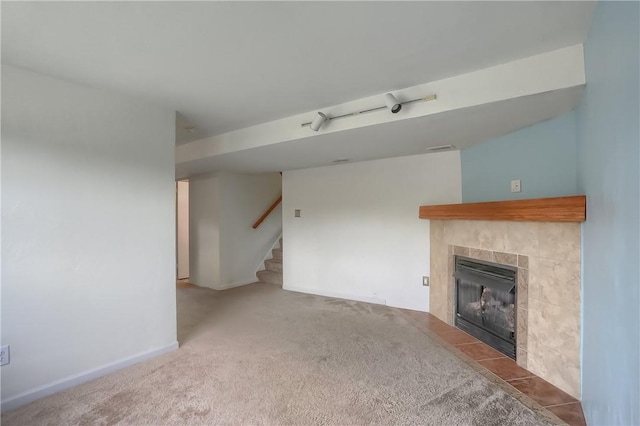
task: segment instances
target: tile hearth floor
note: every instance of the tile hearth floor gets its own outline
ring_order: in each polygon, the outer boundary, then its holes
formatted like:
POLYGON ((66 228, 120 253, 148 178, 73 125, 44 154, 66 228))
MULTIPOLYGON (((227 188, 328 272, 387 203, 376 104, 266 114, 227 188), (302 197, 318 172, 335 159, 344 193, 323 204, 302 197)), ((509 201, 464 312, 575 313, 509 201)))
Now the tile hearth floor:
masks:
POLYGON ((457 354, 478 371, 488 377, 486 373, 494 375, 491 378, 509 386, 504 389, 509 390, 511 394, 517 397, 518 393, 526 396, 571 426, 586 426, 580 401, 576 399, 525 369, 519 366, 511 359, 475 338, 427 313, 400 309, 406 319, 423 332, 437 339, 448 349, 457 354))

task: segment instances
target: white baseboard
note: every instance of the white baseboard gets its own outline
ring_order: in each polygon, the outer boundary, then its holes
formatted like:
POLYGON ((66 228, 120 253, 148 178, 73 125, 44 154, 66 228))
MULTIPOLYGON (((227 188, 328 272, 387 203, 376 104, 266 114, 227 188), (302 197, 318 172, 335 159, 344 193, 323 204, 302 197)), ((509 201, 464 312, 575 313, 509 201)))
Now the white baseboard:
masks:
POLYGON ((351 294, 346 294, 318 289, 298 287, 288 286, 285 285, 283 288, 284 290, 308 294, 312 294, 322 296, 350 300, 359 301, 369 303, 382 305, 386 305, 386 300, 372 297, 369 297, 351 294))
POLYGON ((233 288, 242 286, 255 283, 258 282, 257 277, 251 280, 233 283, 227 284, 220 286, 216 287, 215 290, 227 290, 233 288))
POLYGON ((2 401, 1 404, 1 411, 5 412, 53 394, 76 386, 124 368, 172 351, 178 349, 178 342, 176 341, 167 346, 151 350, 123 359, 114 362, 95 369, 85 371, 72 376, 67 377, 22 393, 2 401))
POLYGON ((232 283, 221 285, 216 284, 214 285, 208 286, 191 283, 193 285, 201 288, 205 288, 217 291, 222 291, 258 282, 257 277, 250 280, 232 283))

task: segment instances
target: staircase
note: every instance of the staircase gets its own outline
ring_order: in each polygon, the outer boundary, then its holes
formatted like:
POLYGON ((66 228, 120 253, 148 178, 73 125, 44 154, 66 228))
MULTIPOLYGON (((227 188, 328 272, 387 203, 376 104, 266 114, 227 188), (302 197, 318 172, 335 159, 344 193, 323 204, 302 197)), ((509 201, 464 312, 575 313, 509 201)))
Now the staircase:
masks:
POLYGON ((283 242, 281 238, 279 241, 279 247, 272 249, 272 259, 265 260, 265 270, 258 271, 256 274, 259 282, 278 285, 278 286, 282 286, 283 282, 283 278, 282 271, 283 273, 282 252, 283 242))

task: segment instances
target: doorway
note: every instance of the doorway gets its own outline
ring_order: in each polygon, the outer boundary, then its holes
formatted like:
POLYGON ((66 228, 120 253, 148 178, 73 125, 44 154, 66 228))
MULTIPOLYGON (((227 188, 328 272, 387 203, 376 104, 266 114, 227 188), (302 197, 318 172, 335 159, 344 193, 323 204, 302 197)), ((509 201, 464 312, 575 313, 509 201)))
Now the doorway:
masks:
POLYGON ((189 180, 176 181, 176 230, 177 234, 176 243, 176 258, 177 280, 185 280, 189 278, 189 189, 189 180))

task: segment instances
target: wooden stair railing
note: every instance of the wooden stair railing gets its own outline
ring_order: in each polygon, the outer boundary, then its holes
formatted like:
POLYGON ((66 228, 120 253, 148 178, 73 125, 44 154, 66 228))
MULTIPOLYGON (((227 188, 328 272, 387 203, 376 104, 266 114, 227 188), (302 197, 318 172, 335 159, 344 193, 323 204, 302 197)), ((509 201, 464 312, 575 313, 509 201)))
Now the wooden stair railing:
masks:
POLYGON ((264 213, 253 225, 252 227, 253 229, 257 229, 262 223, 270 214, 282 201, 282 196, 281 194, 278 198, 264 213))

